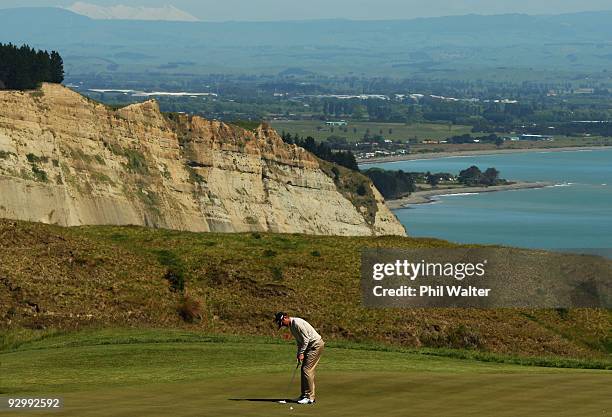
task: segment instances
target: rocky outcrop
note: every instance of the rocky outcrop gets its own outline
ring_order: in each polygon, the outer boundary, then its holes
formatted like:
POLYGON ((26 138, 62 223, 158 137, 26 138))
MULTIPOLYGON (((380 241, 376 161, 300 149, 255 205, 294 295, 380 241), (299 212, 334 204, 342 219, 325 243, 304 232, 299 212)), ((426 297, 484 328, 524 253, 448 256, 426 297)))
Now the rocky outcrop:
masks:
POLYGON ((404 235, 404 229, 384 203, 379 193, 366 178, 355 172, 333 167, 299 147, 284 143, 274 130, 265 126, 249 131, 224 123, 191 116, 161 113, 156 101, 148 101, 114 110, 59 85, 44 84, 40 90, 27 92, 0 91, 0 217, 66 225, 109 224, 122 225, 129 224, 185 230, 234 232, 255 231, 341 235, 404 235))

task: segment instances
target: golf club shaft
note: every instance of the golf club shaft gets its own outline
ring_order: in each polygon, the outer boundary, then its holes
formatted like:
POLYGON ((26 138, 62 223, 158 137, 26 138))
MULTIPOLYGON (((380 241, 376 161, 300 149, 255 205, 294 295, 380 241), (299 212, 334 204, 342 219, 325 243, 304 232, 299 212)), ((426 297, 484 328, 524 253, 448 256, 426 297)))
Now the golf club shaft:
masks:
POLYGON ((296 372, 300 365, 300 362, 298 362, 296 367, 294 368, 291 379, 287 387, 286 391, 287 395, 289 395, 291 386, 293 385, 293 382, 295 378, 296 372))

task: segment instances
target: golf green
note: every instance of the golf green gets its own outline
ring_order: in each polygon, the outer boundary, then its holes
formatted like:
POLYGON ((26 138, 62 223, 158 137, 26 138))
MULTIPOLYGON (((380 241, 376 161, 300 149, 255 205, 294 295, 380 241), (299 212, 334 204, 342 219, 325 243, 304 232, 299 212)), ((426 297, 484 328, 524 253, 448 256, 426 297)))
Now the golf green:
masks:
MULTIPOLYGON (((326 348, 318 373, 316 405, 278 404, 278 400, 287 398, 287 385, 291 377, 294 349, 291 344, 255 338, 209 337, 161 331, 139 333, 103 331, 98 333, 80 333, 50 337, 17 345, 0 352, 0 396, 59 396, 64 398, 64 409, 50 413, 55 416, 277 416, 293 415, 333 416, 603 416, 612 414, 612 371, 601 370, 561 369, 483 362, 405 352, 336 347, 326 348)), ((289 398, 299 394, 299 378, 295 379, 289 398)), ((6 416, 23 414, 4 412, 6 416)))

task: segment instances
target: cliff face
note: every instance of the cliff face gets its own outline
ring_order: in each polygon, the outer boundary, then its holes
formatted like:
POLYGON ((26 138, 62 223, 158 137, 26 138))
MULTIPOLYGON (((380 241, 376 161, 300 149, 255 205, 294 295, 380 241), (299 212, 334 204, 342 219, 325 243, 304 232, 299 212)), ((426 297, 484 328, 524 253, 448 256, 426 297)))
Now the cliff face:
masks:
POLYGON ((341 235, 404 235, 404 229, 387 207, 379 193, 365 177, 347 170, 334 168, 297 146, 285 144, 275 131, 263 126, 253 132, 219 122, 181 115, 163 115, 155 101, 149 101, 114 110, 58 85, 46 84, 37 92, 0 92, 0 217, 66 225, 105 224, 129 224, 185 230, 234 232, 257 231, 341 235))

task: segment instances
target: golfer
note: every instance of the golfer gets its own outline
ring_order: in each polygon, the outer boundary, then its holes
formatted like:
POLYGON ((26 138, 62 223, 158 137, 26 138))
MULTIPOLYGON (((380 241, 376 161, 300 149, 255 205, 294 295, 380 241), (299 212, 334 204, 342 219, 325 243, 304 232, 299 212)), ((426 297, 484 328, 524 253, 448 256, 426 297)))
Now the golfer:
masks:
POLYGON ((283 312, 278 312, 275 316, 275 321, 278 325, 278 328, 285 327, 289 328, 297 343, 297 361, 302 363, 301 372, 301 395, 297 402, 300 404, 311 404, 315 403, 315 370, 318 364, 324 348, 324 342, 321 337, 313 327, 306 321, 300 318, 290 316, 283 312))

